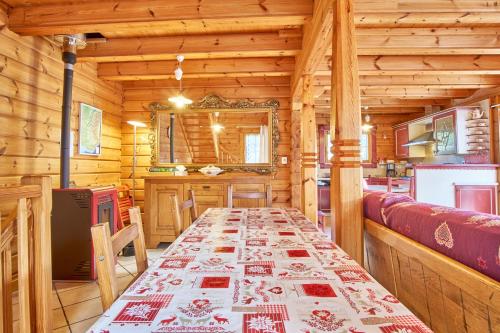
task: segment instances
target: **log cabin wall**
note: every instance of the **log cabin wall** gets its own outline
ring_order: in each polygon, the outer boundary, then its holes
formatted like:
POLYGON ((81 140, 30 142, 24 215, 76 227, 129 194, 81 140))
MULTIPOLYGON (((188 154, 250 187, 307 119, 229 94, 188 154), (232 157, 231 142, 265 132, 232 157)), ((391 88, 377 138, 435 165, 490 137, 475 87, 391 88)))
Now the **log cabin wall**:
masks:
MULTIPOLYGON (((59 185, 60 127, 64 68, 59 47, 40 37, 21 37, 5 28, 0 33, 0 122, 1 126, 0 137, 0 184, 19 183, 20 176, 40 174, 51 175, 53 188, 59 185)), ((122 91, 121 84, 106 82, 98 78, 95 64, 82 63, 75 66, 73 97, 73 106, 71 127, 74 137, 74 155, 71 159, 71 178, 78 186, 120 184, 121 128, 122 91), (77 155, 79 106, 80 102, 95 106, 103 111, 102 152, 99 157, 77 155)))
MULTIPOLYGON (((286 156, 290 162, 291 146, 291 118, 289 77, 249 77, 245 78, 220 78, 184 80, 184 95, 195 101, 209 94, 216 94, 226 99, 233 101, 247 98, 256 101, 262 102, 273 98, 278 100, 280 104, 279 113, 279 124, 280 140, 278 151, 279 157, 286 156)), ((161 81, 146 81, 128 81, 123 83, 124 95, 124 110, 122 120, 122 165, 121 169, 122 183, 132 186, 131 174, 132 168, 133 140, 133 128, 125 122, 129 120, 136 120, 150 124, 150 112, 147 108, 151 102, 164 102, 178 91, 176 80, 161 81)), ((143 208, 144 192, 144 180, 139 178, 146 175, 151 165, 151 150, 148 138, 150 131, 149 125, 148 128, 137 128, 137 137, 136 202, 143 208)), ((290 207, 290 163, 284 166, 280 163, 272 180, 273 198, 273 207, 290 207)))

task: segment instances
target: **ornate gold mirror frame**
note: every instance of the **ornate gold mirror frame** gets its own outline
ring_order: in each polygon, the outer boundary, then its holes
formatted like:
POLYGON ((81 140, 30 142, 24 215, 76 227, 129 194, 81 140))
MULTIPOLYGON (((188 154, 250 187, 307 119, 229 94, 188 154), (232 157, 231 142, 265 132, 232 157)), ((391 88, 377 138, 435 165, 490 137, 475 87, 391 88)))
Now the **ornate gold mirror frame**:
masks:
MULTIPOLYGON (((271 163, 263 164, 214 164, 227 171, 255 172, 261 174, 266 174, 274 172, 278 163, 278 149, 279 139, 278 116, 279 102, 274 99, 269 100, 265 102, 255 102, 248 99, 230 102, 216 95, 208 95, 199 102, 194 103, 184 109, 183 112, 196 112, 197 110, 206 112, 208 110, 217 109, 222 112, 225 110, 233 112, 238 110, 245 111, 268 109, 271 115, 271 135, 272 139, 271 150, 271 163)), ((165 111, 180 112, 172 106, 163 104, 156 102, 152 102, 149 106, 151 113, 151 127, 149 136, 149 140, 151 147, 151 164, 153 167, 150 171, 156 171, 153 169, 174 168, 181 163, 160 163, 158 156, 159 154, 157 140, 159 133, 158 118, 157 113, 160 111, 165 111)), ((196 171, 205 165, 186 164, 188 171, 196 171)))

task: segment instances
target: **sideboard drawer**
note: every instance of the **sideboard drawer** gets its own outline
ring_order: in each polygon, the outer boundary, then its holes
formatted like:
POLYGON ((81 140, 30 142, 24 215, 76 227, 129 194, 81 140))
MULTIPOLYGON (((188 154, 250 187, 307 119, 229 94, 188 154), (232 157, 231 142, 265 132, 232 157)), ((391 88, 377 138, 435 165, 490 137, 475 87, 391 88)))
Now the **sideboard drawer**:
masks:
POLYGON ((212 195, 216 194, 223 195, 225 191, 224 192, 225 188, 224 184, 192 184, 189 186, 195 193, 195 195, 212 195))

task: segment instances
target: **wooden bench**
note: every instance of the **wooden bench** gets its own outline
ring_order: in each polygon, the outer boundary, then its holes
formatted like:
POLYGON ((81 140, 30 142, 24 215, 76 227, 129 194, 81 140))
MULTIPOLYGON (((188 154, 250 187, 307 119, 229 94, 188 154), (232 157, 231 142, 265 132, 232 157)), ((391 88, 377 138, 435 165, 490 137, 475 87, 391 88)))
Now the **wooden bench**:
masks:
POLYGON ((500 333, 500 283, 468 267, 371 220, 365 218, 365 267, 374 278, 393 294, 406 306, 411 310, 436 333, 471 332, 500 333))

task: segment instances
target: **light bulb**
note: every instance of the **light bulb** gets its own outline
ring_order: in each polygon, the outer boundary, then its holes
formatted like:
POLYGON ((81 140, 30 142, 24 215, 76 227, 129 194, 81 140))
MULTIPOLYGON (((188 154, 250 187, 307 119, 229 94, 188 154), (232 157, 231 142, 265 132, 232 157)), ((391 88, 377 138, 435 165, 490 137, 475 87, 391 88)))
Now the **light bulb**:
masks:
POLYGON ((178 67, 177 67, 174 72, 174 73, 176 80, 180 81, 181 80, 183 75, 183 71, 182 68, 178 67))
POLYGON ((192 100, 185 97, 181 94, 178 95, 173 97, 168 98, 169 102, 173 103, 178 108, 183 108, 187 105, 189 105, 193 103, 193 101, 192 100))
POLYGON ((213 131, 215 132, 213 133, 220 133, 224 128, 224 126, 218 123, 216 123, 211 126, 213 131))

